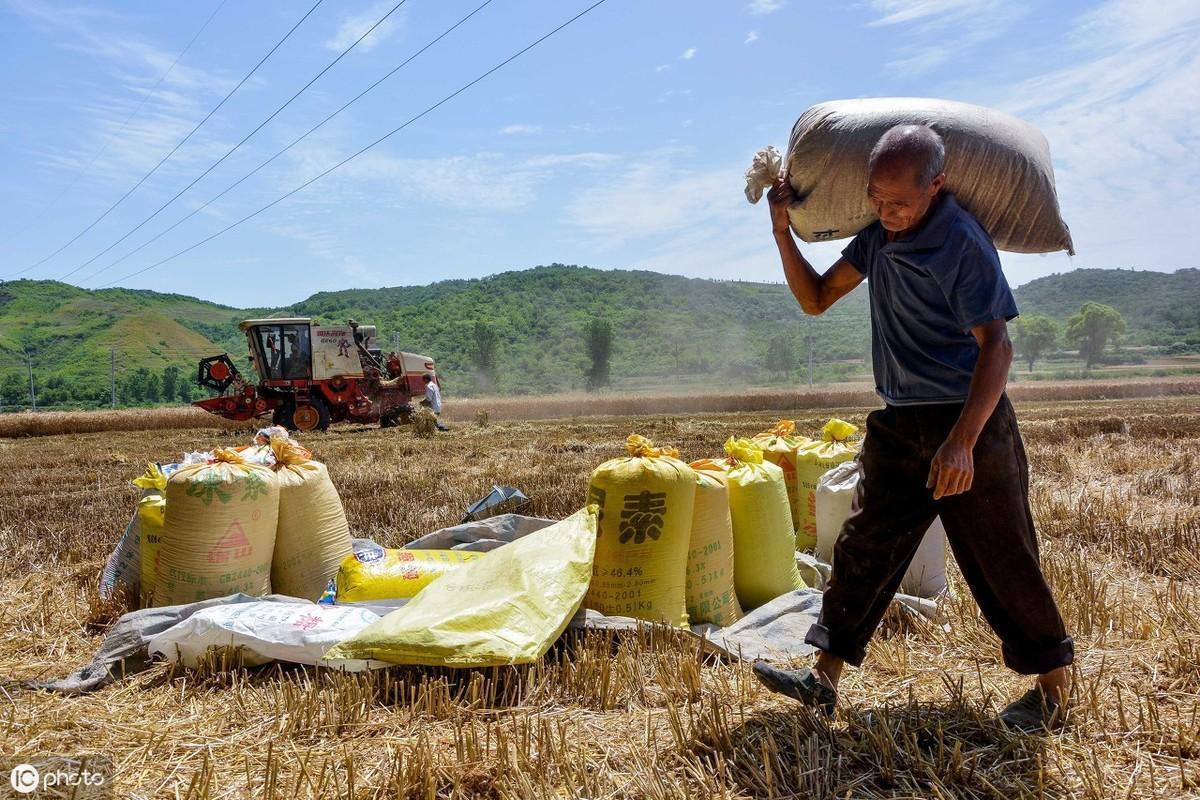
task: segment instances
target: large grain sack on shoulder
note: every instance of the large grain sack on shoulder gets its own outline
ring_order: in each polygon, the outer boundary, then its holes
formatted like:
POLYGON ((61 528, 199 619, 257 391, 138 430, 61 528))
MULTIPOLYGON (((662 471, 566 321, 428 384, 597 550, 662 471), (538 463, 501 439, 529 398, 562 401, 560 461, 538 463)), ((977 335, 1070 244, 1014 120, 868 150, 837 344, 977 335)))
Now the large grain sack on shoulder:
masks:
POLYGON ((764 460, 779 466, 783 471, 790 504, 793 529, 799 532, 802 521, 802 505, 803 499, 798 478, 798 458, 801 450, 811 444, 812 440, 796 434, 794 420, 780 420, 771 428, 755 436, 752 440, 762 448, 764 460))
POLYGON ((351 537, 342 502, 324 464, 312 459, 309 452, 288 438, 276 437, 271 442, 279 488, 279 515, 271 573, 272 590, 276 593, 312 600, 318 599, 346 556, 351 553, 351 537))
POLYGON ((655 448, 649 440, 632 434, 625 443, 630 456, 606 461, 593 472, 589 487, 589 502, 600 506, 599 525, 592 582, 585 602, 587 607, 609 615, 626 616, 678 626, 687 626, 686 576, 696 488, 695 472, 670 448, 655 448))
MULTIPOLYGON (((842 463, 829 470, 820 478, 816 495, 817 543, 816 556, 826 562, 832 564, 835 544, 845 521, 857 508, 857 489, 862 475, 860 462, 855 460, 842 463)), ((935 519, 925 533, 914 557, 901 582, 900 592, 919 597, 932 598, 944 593, 947 588, 945 565, 946 534, 939 517, 935 519)))
POLYGON ((408 603, 325 653, 325 659, 375 659, 395 663, 468 668, 532 663, 542 658, 579 609, 592 575, 592 560, 597 541, 597 509, 594 504, 555 524, 529 534, 474 561, 432 583, 408 603))
POLYGON ((857 455, 859 447, 857 442, 850 441, 850 437, 858 432, 857 426, 836 418, 828 421, 823 428, 820 439, 812 440, 801 448, 797 456, 798 511, 799 521, 796 530, 796 546, 798 550, 812 551, 818 540, 816 513, 816 495, 818 482, 825 473, 840 463, 854 459, 857 455))
POLYGON ((443 576, 487 555, 482 552, 450 550, 431 550, 387 549, 375 546, 356 550, 342 560, 335 577, 337 603, 353 603, 412 598, 428 585, 443 576))
POLYGON ((731 461, 728 477, 728 486, 734 544, 736 593, 743 609, 749 611, 793 590, 805 587, 797 571, 790 509, 782 470, 772 463, 764 462, 761 448, 749 439, 730 439, 724 447, 731 461))
MULTIPOLYGON (((946 150, 946 188, 980 223, 1001 250, 1028 253, 1074 251, 1070 233, 1060 214, 1049 146, 1041 132, 1022 120, 997 110, 953 101, 921 98, 873 98, 820 103, 806 110, 794 124, 783 166, 798 199, 788 212, 794 232, 807 243, 851 237, 878 218, 866 194, 869 153, 885 131, 899 124, 926 124, 942 135, 946 150)), ((763 154, 751 169, 765 178, 772 160, 763 154)))
POLYGON ((738 602, 734 581, 735 559, 731 517, 728 495, 728 477, 725 465, 715 460, 700 460, 688 465, 696 472, 696 490, 688 558, 686 592, 689 621, 693 625, 706 622, 725 627, 739 620, 743 613, 738 602))
POLYGON ((166 512, 155 580, 154 603, 161 606, 189 603, 239 592, 260 596, 271 592, 270 575, 279 508, 279 483, 270 467, 248 463, 232 450, 218 449, 214 452, 215 462, 185 466, 170 476, 165 490, 166 512))

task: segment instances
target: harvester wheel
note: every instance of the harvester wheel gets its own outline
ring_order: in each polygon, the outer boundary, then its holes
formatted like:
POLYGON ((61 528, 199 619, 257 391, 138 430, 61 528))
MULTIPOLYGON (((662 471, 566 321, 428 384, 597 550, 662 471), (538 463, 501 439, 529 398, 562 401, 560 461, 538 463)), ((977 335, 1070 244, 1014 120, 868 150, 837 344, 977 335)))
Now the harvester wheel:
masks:
POLYGON ((282 416, 284 426, 291 430, 296 430, 304 432, 315 430, 325 431, 330 423, 330 414, 327 406, 321 399, 314 397, 306 404, 284 407, 282 416))

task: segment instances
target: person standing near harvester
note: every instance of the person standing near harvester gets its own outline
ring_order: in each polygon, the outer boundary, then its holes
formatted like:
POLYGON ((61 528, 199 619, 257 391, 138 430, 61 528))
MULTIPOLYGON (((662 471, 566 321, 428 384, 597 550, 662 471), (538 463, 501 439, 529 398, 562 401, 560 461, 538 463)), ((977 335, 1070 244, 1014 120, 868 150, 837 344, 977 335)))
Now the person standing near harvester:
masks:
POLYGON ((944 144, 929 126, 905 125, 887 130, 870 153, 868 193, 879 219, 855 236, 833 267, 821 276, 802 256, 789 228, 788 207, 796 198, 784 179, 768 195, 774 232, 788 285, 806 313, 818 316, 865 279, 869 281, 874 377, 885 408, 870 413, 861 458, 860 509, 847 520, 835 545, 832 575, 819 619, 805 639, 820 651, 812 669, 781 670, 759 661, 754 674, 772 690, 832 713, 844 664, 861 665, 868 644, 933 518, 940 515, 956 560, 986 620, 1001 639, 1005 665, 1019 673, 1037 675, 1036 686, 1000 713, 1006 725, 1029 732, 1058 725, 1066 706, 1074 647, 1042 572, 1028 496, 1028 467, 1013 408, 1004 390, 1013 354, 1006 323, 1019 314, 990 236, 943 188, 944 144))
POLYGON ((440 420, 442 408, 442 401, 440 389, 431 373, 426 373, 421 377, 425 386, 425 397, 421 404, 428 407, 435 415, 438 419, 436 426, 438 430, 443 431, 450 430, 440 420))

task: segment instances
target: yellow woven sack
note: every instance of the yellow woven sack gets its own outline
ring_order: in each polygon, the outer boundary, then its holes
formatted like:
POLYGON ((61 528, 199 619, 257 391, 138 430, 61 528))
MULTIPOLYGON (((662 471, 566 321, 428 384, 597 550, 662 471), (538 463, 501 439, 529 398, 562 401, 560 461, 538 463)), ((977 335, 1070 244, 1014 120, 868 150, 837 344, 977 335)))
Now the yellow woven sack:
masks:
POLYGON ((855 458, 858 452, 858 443, 847 441, 859 429, 853 424, 835 418, 828 421, 822 431, 821 439, 810 441, 801 448, 797 457, 797 481, 799 489, 799 516, 796 528, 796 546, 797 550, 814 551, 817 542, 816 505, 817 485, 822 475, 838 464, 855 458))
POLYGON ((797 461, 798 455, 802 448, 810 444, 811 440, 795 433, 795 423, 791 420, 780 420, 771 428, 753 437, 752 441, 762 447, 764 461, 776 464, 783 470, 790 506, 793 529, 799 531, 802 520, 802 496, 798 480, 797 461))
POLYGON ((311 459, 311 453, 289 439, 275 437, 270 442, 276 461, 276 474, 279 484, 279 516, 271 572, 272 590, 277 593, 312 600, 318 599, 346 556, 351 553, 351 537, 342 502, 324 464, 311 459))
POLYGON ((483 557, 487 553, 449 550, 416 550, 372 548, 353 553, 345 557, 336 573, 336 601, 342 603, 411 598, 432 582, 448 573, 483 557))
POLYGON ((279 508, 279 485, 275 474, 269 467, 248 463, 233 450, 216 449, 214 463, 188 465, 171 474, 165 489, 166 510, 153 598, 156 605, 183 604, 239 592, 257 596, 271 592, 270 574, 279 508))
POLYGON ((584 604, 605 614, 623 616, 687 627, 686 578, 696 484, 694 470, 678 459, 678 453, 670 448, 656 448, 646 438, 632 434, 625 443, 629 456, 606 461, 593 472, 589 488, 589 502, 600 506, 599 527, 592 582, 584 604))
POLYGON ((467 668, 532 663, 541 659, 578 610, 591 578, 597 527, 597 508, 591 505, 564 520, 505 545, 435 581, 405 605, 324 653, 325 659, 370 658, 394 663, 467 668))
POLYGON ((734 546, 728 495, 728 481, 725 466, 714 460, 701 460, 690 464, 697 477, 692 526, 688 556, 686 591, 688 616, 692 624, 708 622, 724 627, 740 619, 742 615, 734 584, 734 546))
POLYGON ((795 542, 790 520, 790 512, 782 469, 769 462, 764 462, 762 449, 751 440, 730 438, 724 446, 730 458, 728 486, 735 554, 735 588, 742 608, 749 611, 783 594, 805 586, 796 568, 794 546, 795 542))
POLYGON ((158 562, 158 557, 164 525, 166 503, 163 495, 155 493, 147 496, 139 501, 137 512, 139 530, 140 562, 141 571, 140 578, 140 590, 144 605, 149 604, 154 595, 158 562))
POLYGON ((167 478, 158 464, 150 462, 143 474, 132 481, 135 486, 143 490, 143 496, 148 496, 153 493, 162 493, 166 488, 167 478))

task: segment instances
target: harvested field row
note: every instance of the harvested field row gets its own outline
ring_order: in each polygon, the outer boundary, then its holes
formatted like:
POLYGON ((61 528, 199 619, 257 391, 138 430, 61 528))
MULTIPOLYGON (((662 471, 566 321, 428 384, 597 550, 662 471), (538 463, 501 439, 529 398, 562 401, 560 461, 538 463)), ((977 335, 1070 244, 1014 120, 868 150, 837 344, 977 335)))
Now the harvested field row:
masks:
MULTIPOLYGON (((461 399, 448 398, 444 418, 452 422, 566 419, 581 417, 774 411, 784 412, 804 409, 876 407, 881 403, 869 383, 849 383, 783 390, 755 390, 745 393, 566 394, 543 396, 514 396, 461 399)), ((60 412, 23 412, 0 415, 0 438, 11 438, 116 431, 169 430, 249 430, 269 423, 266 419, 237 424, 190 406, 161 408, 60 412)), ((1009 385, 1008 393, 1015 402, 1084 401, 1200 395, 1200 378, 1172 378, 1116 381, 1039 382, 1009 385)))
MULTIPOLYGON (((998 727, 991 716, 1027 684, 1002 666, 996 641, 952 568, 958 599, 948 605, 949 631, 899 612, 889 613, 862 668, 843 681, 845 706, 831 722, 806 713, 759 687, 745 666, 711 661, 677 633, 567 635, 537 666, 473 671, 396 668, 370 674, 342 675, 291 667, 191 672, 160 665, 94 695, 63 697, 24 689, 19 680, 60 674, 87 660, 120 609, 97 602, 93 586, 101 561, 125 523, 136 493, 127 482, 146 462, 197 447, 240 442, 244 432, 207 429, 96 433, 0 442, 0 550, 5 575, 0 618, 0 669, 9 703, 0 732, 0 752, 12 754, 103 752, 115 758, 118 796, 333 798, 436 797, 792 798, 857 797, 1187 797, 1200 792, 1200 419, 1192 396, 1128 401, 1017 404, 1031 462, 1034 512, 1043 538, 1045 566, 1078 647, 1075 716, 1065 733, 1045 737, 1017 736, 998 727)), ((535 498, 535 513, 561 518, 583 503, 589 470, 616 454, 630 431, 678 445, 687 459, 714 454, 729 433, 754 433, 781 416, 796 416, 803 431, 836 414, 861 424, 865 408, 825 408, 770 412, 462 425, 448 435, 419 440, 405 431, 345 428, 304 439, 329 465, 355 532, 392 546, 457 520, 463 507, 498 481, 518 486, 535 498)))

